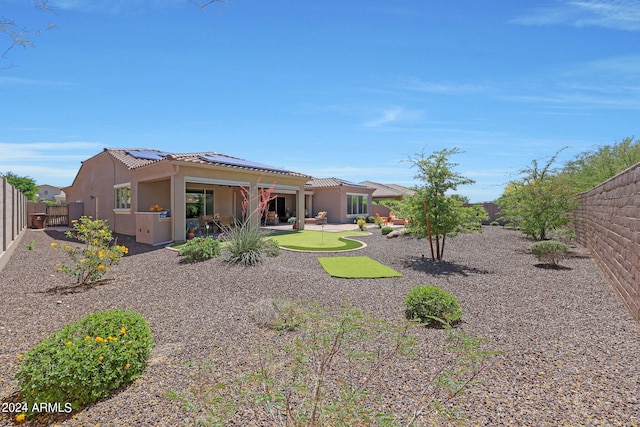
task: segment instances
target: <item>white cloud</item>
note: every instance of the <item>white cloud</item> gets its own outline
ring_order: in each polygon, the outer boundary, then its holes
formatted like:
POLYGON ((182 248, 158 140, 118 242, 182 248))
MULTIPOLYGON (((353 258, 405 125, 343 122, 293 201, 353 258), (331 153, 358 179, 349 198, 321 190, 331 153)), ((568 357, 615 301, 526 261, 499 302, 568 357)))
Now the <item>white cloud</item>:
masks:
POLYGON ((510 22, 525 25, 551 25, 568 24, 578 27, 593 26, 630 31, 640 31, 640 3, 636 0, 575 0, 562 2, 558 4, 539 8, 529 15, 517 18, 510 22))
POLYGON ((364 122, 364 126, 368 128, 375 128, 398 122, 409 122, 419 120, 425 114, 421 111, 415 110, 408 110, 402 107, 392 107, 382 111, 376 119, 364 122))
POLYGON ((73 86, 73 84, 71 83, 60 81, 40 80, 36 79, 18 78, 14 77, 0 76, 0 85, 6 85, 41 86, 73 86))
POLYGON ((484 85, 457 83, 446 83, 426 82, 416 78, 408 78, 398 84, 397 88, 404 90, 427 93, 442 94, 457 94, 482 91, 487 88, 484 85))
MULTIPOLYGON (((188 5, 188 0, 50 0, 49 5, 55 9, 72 10, 95 13, 117 13, 127 11, 141 11, 153 9, 180 7, 182 5, 188 5)), ((196 6, 192 7, 197 10, 196 6)))
POLYGON ((376 127, 391 123, 397 120, 401 116, 403 112, 403 108, 392 108, 394 109, 389 109, 383 112, 381 116, 376 119, 363 123, 367 127, 376 127))
POLYGON ((0 173, 12 172, 22 176, 28 176, 32 178, 39 184, 47 184, 59 186, 70 185, 73 179, 79 170, 81 161, 93 156, 102 150, 102 144, 87 142, 46 142, 22 143, 0 142, 0 173))

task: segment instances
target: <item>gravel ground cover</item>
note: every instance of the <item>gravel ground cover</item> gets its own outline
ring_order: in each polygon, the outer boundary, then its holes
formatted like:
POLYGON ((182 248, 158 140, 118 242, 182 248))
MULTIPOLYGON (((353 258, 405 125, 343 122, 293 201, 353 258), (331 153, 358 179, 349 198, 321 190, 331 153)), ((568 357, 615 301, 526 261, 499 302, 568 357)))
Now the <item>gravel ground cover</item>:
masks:
MULTIPOLYGON (((130 247, 130 254, 111 270, 106 283, 80 291, 71 287, 72 279, 54 270, 64 253, 50 249, 50 242, 64 240, 61 230, 28 230, 7 266, 0 273, 0 397, 6 401, 16 394, 17 356, 68 323, 91 312, 115 307, 140 311, 150 323, 156 344, 147 372, 127 388, 69 417, 55 418, 56 426, 182 426, 191 415, 165 396, 170 390, 183 390, 193 386, 192 368, 183 362, 203 360, 215 353, 222 356, 229 368, 239 365, 266 333, 250 319, 250 306, 262 298, 314 301, 338 307, 344 295, 356 307, 389 320, 403 316, 402 300, 413 285, 435 284, 457 296, 465 314, 459 327, 472 335, 487 338, 487 350, 501 350, 481 374, 483 384, 469 389, 462 404, 470 426, 516 425, 521 426, 638 426, 640 422, 640 326, 632 320, 585 250, 575 246, 561 269, 541 268, 530 252, 530 244, 518 232, 500 227, 485 227, 483 234, 463 235, 447 241, 444 263, 429 262, 427 241, 403 237, 388 240, 375 228, 372 235, 357 237, 368 245, 351 256, 368 256, 404 274, 401 278, 369 279, 340 279, 328 277, 317 260, 318 254, 287 251, 257 267, 230 266, 218 258, 197 264, 183 264, 174 251, 136 244, 131 237, 119 236, 119 243, 130 247), (36 240, 34 251, 25 247, 32 240, 36 240)), ((396 365, 397 381, 392 385, 400 403, 419 390, 425 379, 420 372, 406 370, 396 365)), ((441 351, 443 330, 421 329, 417 331, 424 360, 441 351)), ((13 425, 7 414, 0 414, 0 425, 13 425)), ((53 421, 41 418, 40 425, 53 421)))

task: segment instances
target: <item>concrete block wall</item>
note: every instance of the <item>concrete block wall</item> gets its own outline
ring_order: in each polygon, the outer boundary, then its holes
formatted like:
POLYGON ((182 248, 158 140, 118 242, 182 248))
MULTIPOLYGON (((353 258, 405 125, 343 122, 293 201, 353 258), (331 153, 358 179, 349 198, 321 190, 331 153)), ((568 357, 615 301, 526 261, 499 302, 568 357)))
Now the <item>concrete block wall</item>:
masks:
POLYGON ((24 233, 27 226, 27 198, 19 191, 7 182, 4 177, 0 177, 0 269, 3 268, 20 238, 24 233))
POLYGON ((633 318, 640 323, 640 162, 595 188, 579 195, 579 206, 576 211, 576 215, 579 219, 576 224, 577 241, 589 250, 611 284, 628 308, 633 318))

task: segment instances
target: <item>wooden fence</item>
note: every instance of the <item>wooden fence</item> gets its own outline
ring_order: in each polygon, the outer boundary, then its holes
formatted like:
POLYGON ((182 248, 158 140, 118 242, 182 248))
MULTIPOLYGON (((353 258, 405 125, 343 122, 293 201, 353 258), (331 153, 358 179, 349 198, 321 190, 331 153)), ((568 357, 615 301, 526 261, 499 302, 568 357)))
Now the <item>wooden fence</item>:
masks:
POLYGON ((55 226, 69 226, 69 205, 47 205, 46 210, 47 220, 46 218, 46 223, 48 227, 55 226))

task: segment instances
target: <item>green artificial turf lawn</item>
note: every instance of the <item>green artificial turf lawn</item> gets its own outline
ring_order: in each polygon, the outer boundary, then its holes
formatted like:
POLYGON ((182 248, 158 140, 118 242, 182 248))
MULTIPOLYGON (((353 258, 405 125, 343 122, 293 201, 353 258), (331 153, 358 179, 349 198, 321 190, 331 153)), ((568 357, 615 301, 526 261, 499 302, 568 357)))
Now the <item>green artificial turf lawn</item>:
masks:
POLYGON ((327 273, 333 277, 346 278, 375 278, 398 277, 402 277, 402 274, 366 256, 361 256, 357 257, 324 257, 318 258, 318 260, 327 273))
POLYGON ((363 246, 363 243, 356 241, 344 239, 345 236, 352 236, 367 235, 370 233, 357 231, 332 232, 324 231, 300 230, 289 232, 278 232, 271 235, 270 237, 276 240, 281 247, 289 249, 312 251, 335 251, 355 249, 363 246))

